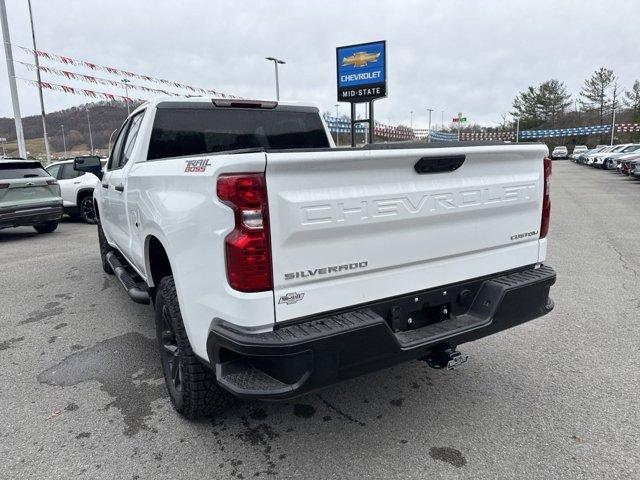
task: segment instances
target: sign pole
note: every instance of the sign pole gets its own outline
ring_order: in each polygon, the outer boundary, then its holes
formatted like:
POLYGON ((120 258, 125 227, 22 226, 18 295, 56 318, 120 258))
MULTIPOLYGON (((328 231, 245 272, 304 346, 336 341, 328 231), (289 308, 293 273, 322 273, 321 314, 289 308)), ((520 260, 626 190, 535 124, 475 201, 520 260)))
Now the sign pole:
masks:
POLYGON ((520 123, 520 119, 518 116, 517 120, 516 131, 516 143, 519 143, 519 139, 520 123))
POLYGON ((7 69, 15 123, 17 144, 18 146, 19 156, 26 159, 26 150, 19 104, 12 53, 12 49, 8 24, 6 9, 5 0, 0 0, 0 22, 2 27, 7 69))
POLYGON ((374 144, 374 102, 372 99, 369 103, 369 138, 368 140, 370 144, 374 144))
POLYGON ((354 147, 356 146, 356 133, 355 129, 356 123, 355 124, 356 108, 356 104, 352 102, 350 105, 351 107, 351 146, 354 147))

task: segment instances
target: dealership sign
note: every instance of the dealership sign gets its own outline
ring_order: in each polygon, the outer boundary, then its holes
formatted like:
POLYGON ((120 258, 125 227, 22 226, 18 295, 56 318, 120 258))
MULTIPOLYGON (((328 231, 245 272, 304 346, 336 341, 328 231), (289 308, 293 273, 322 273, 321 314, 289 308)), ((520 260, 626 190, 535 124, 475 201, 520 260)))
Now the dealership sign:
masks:
POLYGON ((336 48, 338 101, 357 103, 371 101, 377 98, 386 97, 386 41, 368 43, 341 47, 336 48))

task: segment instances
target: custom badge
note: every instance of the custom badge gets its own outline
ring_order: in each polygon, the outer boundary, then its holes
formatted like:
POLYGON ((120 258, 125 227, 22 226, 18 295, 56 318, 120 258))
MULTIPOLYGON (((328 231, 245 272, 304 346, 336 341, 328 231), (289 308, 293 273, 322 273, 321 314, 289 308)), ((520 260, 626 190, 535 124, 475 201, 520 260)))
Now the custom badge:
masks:
POLYGON ((200 173, 205 172, 207 167, 211 165, 210 163, 210 159, 206 158, 207 159, 189 160, 185 161, 185 166, 184 173, 200 173))

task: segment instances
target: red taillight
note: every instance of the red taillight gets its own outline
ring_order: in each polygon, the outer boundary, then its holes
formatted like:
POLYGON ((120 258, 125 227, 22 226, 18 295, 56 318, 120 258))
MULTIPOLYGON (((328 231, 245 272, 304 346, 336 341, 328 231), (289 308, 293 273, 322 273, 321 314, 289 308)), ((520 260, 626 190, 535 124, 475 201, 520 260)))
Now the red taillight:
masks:
POLYGON ((540 231, 540 239, 544 238, 548 235, 549 228, 551 204, 550 193, 550 185, 552 170, 552 160, 548 158, 544 158, 544 177, 543 200, 540 231))
POLYGON ((234 210, 235 220, 235 229, 225 238, 225 249, 227 276, 230 286, 237 290, 245 292, 254 292, 270 290, 273 288, 266 185, 264 174, 260 173, 253 174, 238 174, 222 175, 218 178, 217 187, 217 196, 234 210))

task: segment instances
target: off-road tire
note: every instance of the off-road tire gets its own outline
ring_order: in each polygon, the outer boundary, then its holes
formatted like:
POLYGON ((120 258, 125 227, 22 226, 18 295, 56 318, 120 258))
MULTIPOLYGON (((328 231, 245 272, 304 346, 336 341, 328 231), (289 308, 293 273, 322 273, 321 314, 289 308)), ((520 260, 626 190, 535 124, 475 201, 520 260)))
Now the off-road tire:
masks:
POLYGON ((171 402, 177 412, 189 419, 194 419, 206 416, 212 416, 220 412, 234 401, 234 397, 218 385, 213 371, 207 366, 194 354, 186 333, 178 302, 173 276, 167 276, 162 279, 157 287, 155 301, 155 312, 156 332, 159 344, 162 367, 165 381, 171 402))
POLYGON ((51 233, 57 229, 59 221, 57 220, 50 220, 52 221, 47 221, 40 224, 34 226, 33 228, 39 233, 51 233))
POLYGON ((97 218, 93 201, 93 198, 91 194, 85 194, 78 203, 79 213, 80 211, 80 216, 85 223, 92 224, 97 224, 97 218))
POLYGON ((111 275, 114 273, 109 263, 107 262, 106 257, 107 254, 113 250, 109 245, 105 237, 102 227, 100 223, 98 223, 98 233, 99 247, 102 266, 104 272, 111 275))

